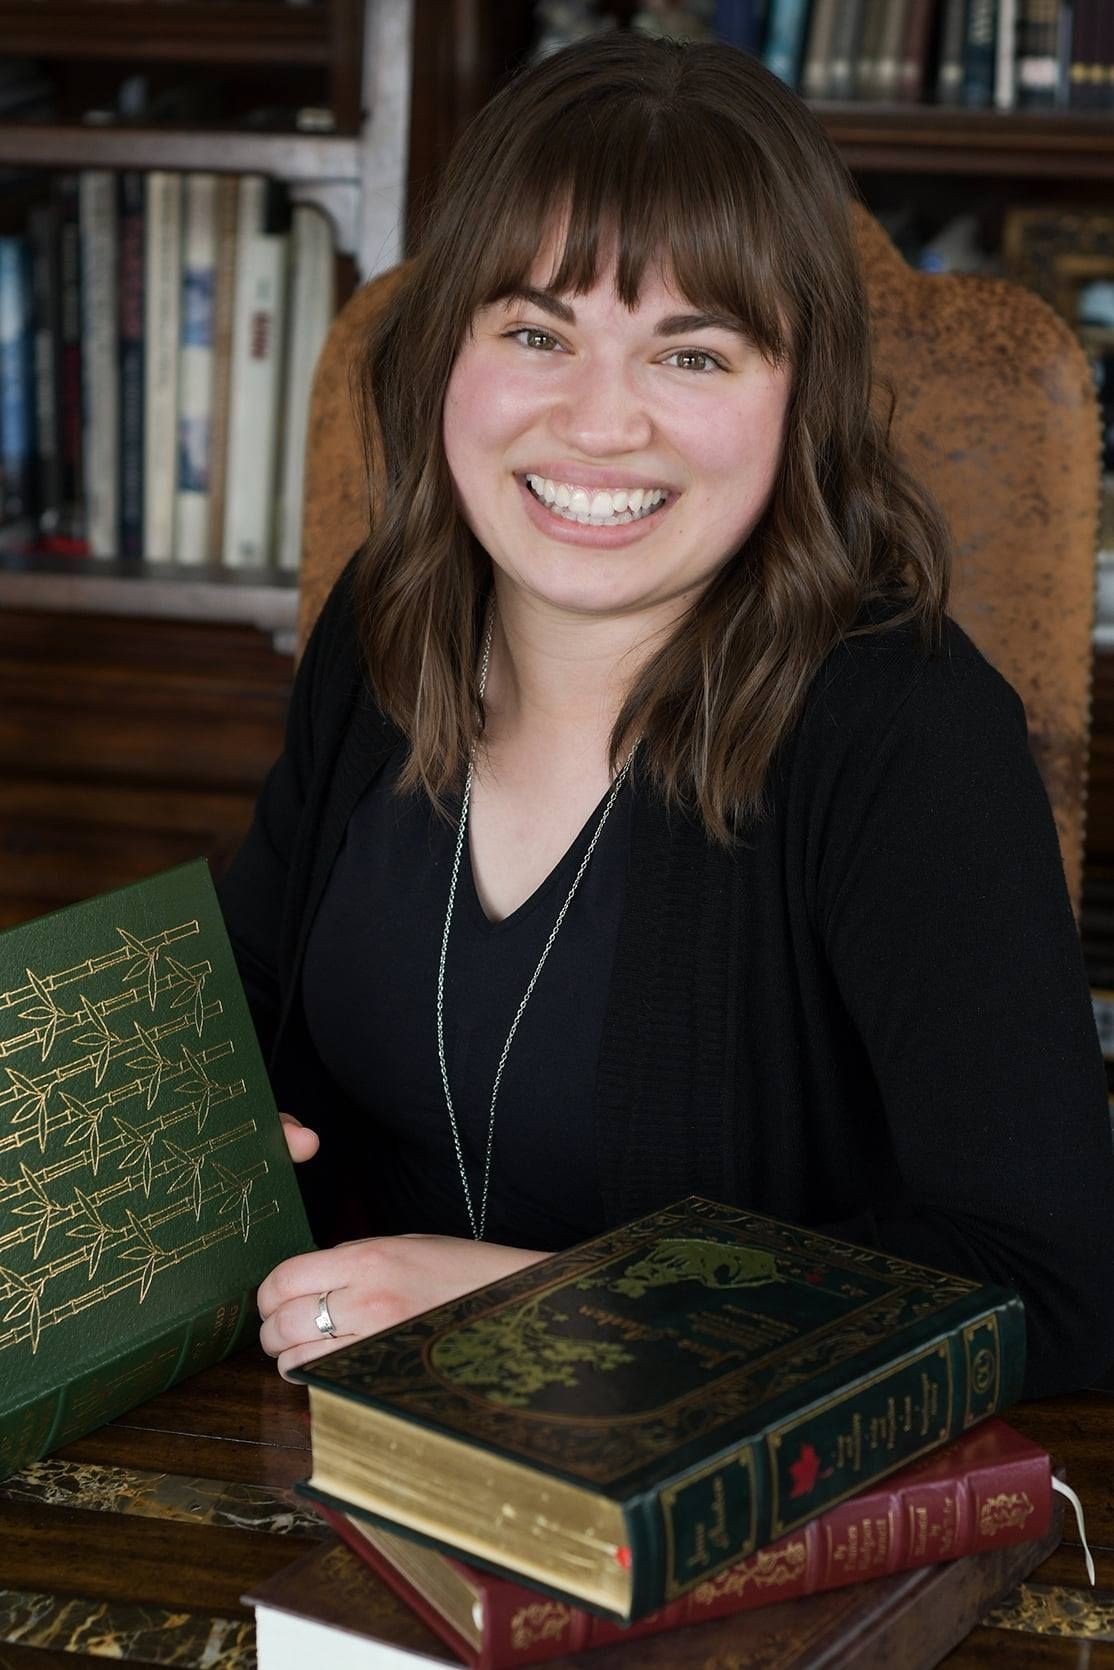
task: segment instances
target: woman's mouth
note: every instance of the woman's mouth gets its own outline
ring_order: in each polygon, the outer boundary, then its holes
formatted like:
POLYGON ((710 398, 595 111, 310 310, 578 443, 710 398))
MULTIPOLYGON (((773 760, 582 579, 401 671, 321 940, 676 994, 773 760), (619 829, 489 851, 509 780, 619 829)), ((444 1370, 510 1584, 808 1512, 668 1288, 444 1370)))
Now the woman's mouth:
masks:
POLYGON ((533 497, 548 510, 565 521, 587 526, 612 527, 643 520, 660 510, 669 497, 668 490, 663 488, 639 489, 589 489, 527 473, 524 480, 533 497))

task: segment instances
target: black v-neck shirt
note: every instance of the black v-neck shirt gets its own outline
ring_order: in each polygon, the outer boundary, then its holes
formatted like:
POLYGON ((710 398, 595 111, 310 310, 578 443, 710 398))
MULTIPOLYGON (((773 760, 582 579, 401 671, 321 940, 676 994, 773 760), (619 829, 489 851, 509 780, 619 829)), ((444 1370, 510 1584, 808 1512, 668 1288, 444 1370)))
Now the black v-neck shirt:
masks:
MULTIPOLYGON (((394 787, 403 757, 398 749, 363 796, 351 818, 308 940, 303 984, 306 1018, 313 1043, 335 1082, 366 1119, 366 1151, 375 1169, 375 1194, 390 1218, 379 1232, 471 1233, 438 1060, 436 1030, 437 976, 457 827, 437 816, 421 794, 400 795, 394 787)), ((592 1121, 597 1063, 625 888, 630 839, 630 790, 620 791, 515 1033, 496 1100, 485 1239, 549 1250, 597 1233, 605 1227, 592 1121)), ((443 1006, 446 1064, 474 1212, 479 1220, 493 1083, 506 1036, 603 811, 604 800, 539 888, 505 920, 491 922, 480 903, 465 842, 448 945, 443 1006)))

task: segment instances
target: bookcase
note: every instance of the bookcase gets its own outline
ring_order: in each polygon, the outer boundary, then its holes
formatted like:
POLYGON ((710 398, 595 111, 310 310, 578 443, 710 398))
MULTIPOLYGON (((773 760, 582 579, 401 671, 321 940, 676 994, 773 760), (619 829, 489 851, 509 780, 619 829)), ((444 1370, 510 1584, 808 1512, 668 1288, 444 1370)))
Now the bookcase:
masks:
MULTIPOLYGON (((29 557, 16 551, 0 556, 0 927, 202 853, 219 871, 246 828, 255 794, 279 747, 291 677, 296 584, 291 574, 90 558, 29 557)), ((338 301, 364 277, 398 260, 403 248, 413 33, 411 0, 33 0, 0 0, 0 57, 33 60, 49 80, 53 102, 49 120, 0 120, 0 180, 11 183, 9 213, 20 213, 19 180, 42 171, 132 170, 267 176, 286 183, 292 203, 315 205, 329 217, 336 245, 338 301), (188 82, 203 90, 199 109, 177 120, 90 122, 88 112, 111 105, 123 80, 140 72, 156 94, 188 82)))

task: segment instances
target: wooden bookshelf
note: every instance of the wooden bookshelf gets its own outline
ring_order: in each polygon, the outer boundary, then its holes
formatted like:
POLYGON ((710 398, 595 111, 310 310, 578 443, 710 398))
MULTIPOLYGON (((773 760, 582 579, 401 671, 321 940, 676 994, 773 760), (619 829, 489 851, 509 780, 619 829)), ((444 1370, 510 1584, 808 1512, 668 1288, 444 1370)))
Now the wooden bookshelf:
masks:
POLYGON ((100 559, 38 556, 0 557, 0 611, 113 616, 137 619, 227 623, 249 626, 270 635, 277 649, 288 654, 292 646, 297 614, 297 575, 269 570, 182 567, 174 564, 125 563, 100 559))
POLYGON ((175 0, 174 4, 152 0, 0 0, 0 36, 6 53, 49 59, 103 58, 150 61, 188 61, 194 63, 260 63, 329 64, 331 56, 330 5, 291 6, 279 0, 175 0))
POLYGON ((137 155, 142 156, 144 168, 269 174, 290 182, 359 182, 360 156, 358 140, 345 137, 291 132, 73 124, 48 125, 0 123, 0 165, 35 166, 49 168, 134 168, 137 155))
POLYGON ((936 106, 892 106, 818 102, 812 106, 852 171, 929 175, 993 176, 997 178, 1106 181, 1114 180, 1114 114, 1101 112, 1005 112, 936 106))
POLYGON ((322 69, 328 73, 328 102, 340 132, 355 133, 360 126, 364 0, 318 0, 314 5, 292 6, 281 0, 91 0, 0 0, 0 38, 5 54, 25 55, 51 62, 112 61, 131 64, 176 62, 196 66, 288 66, 295 70, 322 69))

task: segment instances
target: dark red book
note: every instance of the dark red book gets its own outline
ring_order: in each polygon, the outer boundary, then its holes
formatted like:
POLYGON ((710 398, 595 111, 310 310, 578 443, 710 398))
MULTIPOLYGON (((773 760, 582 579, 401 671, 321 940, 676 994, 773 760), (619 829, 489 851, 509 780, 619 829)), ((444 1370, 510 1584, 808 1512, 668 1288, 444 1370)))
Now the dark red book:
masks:
POLYGON ((476 1569, 459 1560, 319 1502, 314 1506, 344 1540, 472 1670, 504 1670, 639 1638, 974 1553, 1032 1542, 1045 1536, 1053 1517, 1050 1459, 1047 1452, 1000 1420, 990 1419, 956 1441, 714 1576, 673 1602, 628 1627, 476 1569))
MULTIPOLYGON (((932 1670, 992 1608, 1002 1602, 1053 1550, 1060 1539, 1059 1503, 1044 1537, 827 1591, 644 1639, 632 1628, 620 1642, 550 1658, 551 1670, 707 1670, 710 1666, 762 1665, 763 1670, 833 1670, 853 1663, 865 1670, 932 1670)), ((344 1545, 331 1539, 272 1576, 243 1598, 255 1607, 258 1670, 306 1670, 307 1666, 329 1665, 334 1670, 379 1670, 380 1665, 458 1667, 463 1655, 451 1651, 365 1562, 344 1545)), ((521 1651, 517 1661, 524 1664, 540 1658, 535 1646, 521 1651)), ((486 1662, 471 1652, 463 1662, 476 1667, 486 1662)), ((531 1620, 540 1635, 545 1633, 540 1614, 531 1620)), ((535 1596, 541 1608, 552 1604, 535 1596)))

